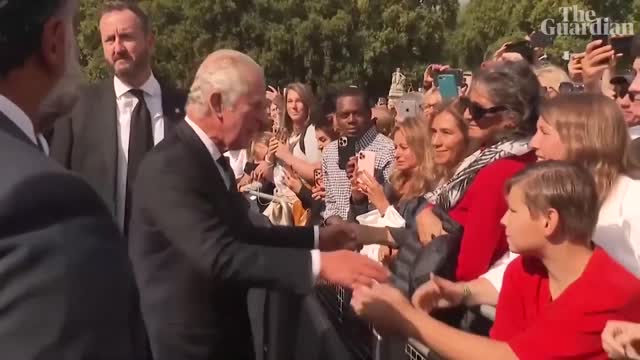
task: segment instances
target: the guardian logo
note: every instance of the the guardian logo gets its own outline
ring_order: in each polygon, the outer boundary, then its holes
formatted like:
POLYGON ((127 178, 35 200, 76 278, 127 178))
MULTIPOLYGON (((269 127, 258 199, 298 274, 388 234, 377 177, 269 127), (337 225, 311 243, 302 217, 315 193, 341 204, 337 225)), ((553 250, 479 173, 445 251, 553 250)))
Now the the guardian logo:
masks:
POLYGON ((634 23, 616 23, 607 18, 599 18, 593 10, 584 11, 575 5, 570 7, 561 7, 559 10, 562 16, 562 21, 558 22, 554 19, 545 19, 541 24, 540 31, 546 35, 555 36, 582 36, 605 35, 614 36, 635 35, 634 23))

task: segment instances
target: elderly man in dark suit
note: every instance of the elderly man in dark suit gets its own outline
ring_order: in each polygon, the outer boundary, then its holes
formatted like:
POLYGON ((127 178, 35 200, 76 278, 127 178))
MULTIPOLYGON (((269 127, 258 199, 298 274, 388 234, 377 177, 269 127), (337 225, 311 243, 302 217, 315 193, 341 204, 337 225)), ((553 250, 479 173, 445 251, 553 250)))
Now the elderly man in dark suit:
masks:
POLYGON ((262 68, 248 56, 232 50, 220 50, 210 55, 201 66, 191 88, 185 120, 177 125, 175 134, 165 139, 148 154, 141 165, 135 187, 130 252, 140 292, 142 312, 146 323, 154 358, 158 360, 188 359, 195 360, 230 359, 254 359, 247 309, 247 289, 259 287, 284 290, 299 294, 309 293, 318 277, 347 287, 386 280, 388 273, 381 265, 357 253, 338 249, 356 245, 359 240, 350 225, 343 224, 328 228, 255 227, 248 218, 246 204, 235 188, 233 172, 222 154, 226 151, 246 147, 265 115, 265 83, 262 68))
POLYGON ((77 0, 6 0, 0 2, 0 167, 2 171, 0 178, 0 355, 4 359, 133 360, 138 358, 133 345, 129 312, 133 305, 134 283, 127 256, 125 243, 105 206, 91 186, 46 156, 48 149, 42 133, 49 125, 42 120, 52 118, 41 114, 63 113, 71 109, 76 99, 80 74, 72 21, 77 9, 77 0))
POLYGON ((151 59, 156 41, 148 17, 134 1, 107 1, 102 5, 99 27, 104 57, 114 75, 105 80, 87 87, 82 92, 82 96, 72 115, 58 122, 54 131, 52 141, 52 156, 57 159, 66 167, 80 174, 96 189, 110 209, 124 233, 128 234, 131 211, 131 188, 141 159, 152 147, 172 132, 176 123, 184 118, 184 109, 186 94, 160 84, 151 70, 151 59))

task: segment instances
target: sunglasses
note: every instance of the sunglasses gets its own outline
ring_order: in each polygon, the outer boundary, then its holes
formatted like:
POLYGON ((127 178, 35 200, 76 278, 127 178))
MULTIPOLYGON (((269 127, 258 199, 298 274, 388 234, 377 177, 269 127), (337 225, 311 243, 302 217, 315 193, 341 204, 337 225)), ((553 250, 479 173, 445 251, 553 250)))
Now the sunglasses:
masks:
POLYGON ((582 93, 584 92, 584 85, 582 84, 576 84, 569 82, 561 82, 559 85, 559 93, 561 94, 582 93))
POLYGON ((629 87, 631 87, 627 84, 622 84, 620 85, 615 85, 614 88, 614 98, 617 99, 621 99, 627 96, 628 95, 631 102, 635 102, 635 93, 629 92, 629 87))
POLYGON ((466 109, 468 109, 472 119, 477 121, 482 119, 488 115, 493 115, 498 113, 509 109, 505 106, 496 106, 488 108, 485 108, 476 102, 471 101, 469 97, 464 96, 459 99, 462 106, 466 109))

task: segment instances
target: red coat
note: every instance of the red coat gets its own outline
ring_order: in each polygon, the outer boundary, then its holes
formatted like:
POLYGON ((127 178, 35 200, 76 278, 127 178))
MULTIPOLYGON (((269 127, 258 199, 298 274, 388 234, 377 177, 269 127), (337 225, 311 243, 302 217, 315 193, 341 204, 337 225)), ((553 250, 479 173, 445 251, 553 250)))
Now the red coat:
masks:
POLYGON ((456 273, 456 281, 469 281, 477 278, 488 270, 490 266, 502 256, 508 249, 504 227, 500 222, 507 209, 507 205, 504 192, 504 187, 507 180, 531 163, 535 162, 536 158, 534 152, 530 152, 525 155, 500 159, 488 165, 480 170, 462 198, 455 207, 449 211, 449 215, 465 228, 461 243, 456 273))

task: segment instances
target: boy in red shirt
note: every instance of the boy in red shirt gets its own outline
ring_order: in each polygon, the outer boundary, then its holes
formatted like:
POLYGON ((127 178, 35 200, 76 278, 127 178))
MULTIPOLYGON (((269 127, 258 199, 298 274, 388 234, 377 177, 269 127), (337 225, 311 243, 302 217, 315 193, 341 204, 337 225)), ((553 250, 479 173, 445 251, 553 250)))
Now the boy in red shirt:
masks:
MULTIPOLYGON (((431 318, 427 313, 412 307, 398 291, 386 285, 377 284, 369 288, 356 288, 352 303, 357 312, 373 321, 378 330, 401 334, 421 340, 432 350, 446 359, 608 359, 599 339, 607 320, 622 320, 640 322, 640 281, 613 260, 599 248, 594 249, 590 238, 597 222, 598 212, 598 201, 594 179, 585 169, 566 162, 548 161, 535 164, 514 176, 507 184, 507 200, 509 208, 503 219, 510 249, 522 255, 510 265, 505 274, 504 284, 498 301, 496 319, 490 339, 460 331, 431 318)), ((442 300, 435 294, 433 300, 442 300)))

